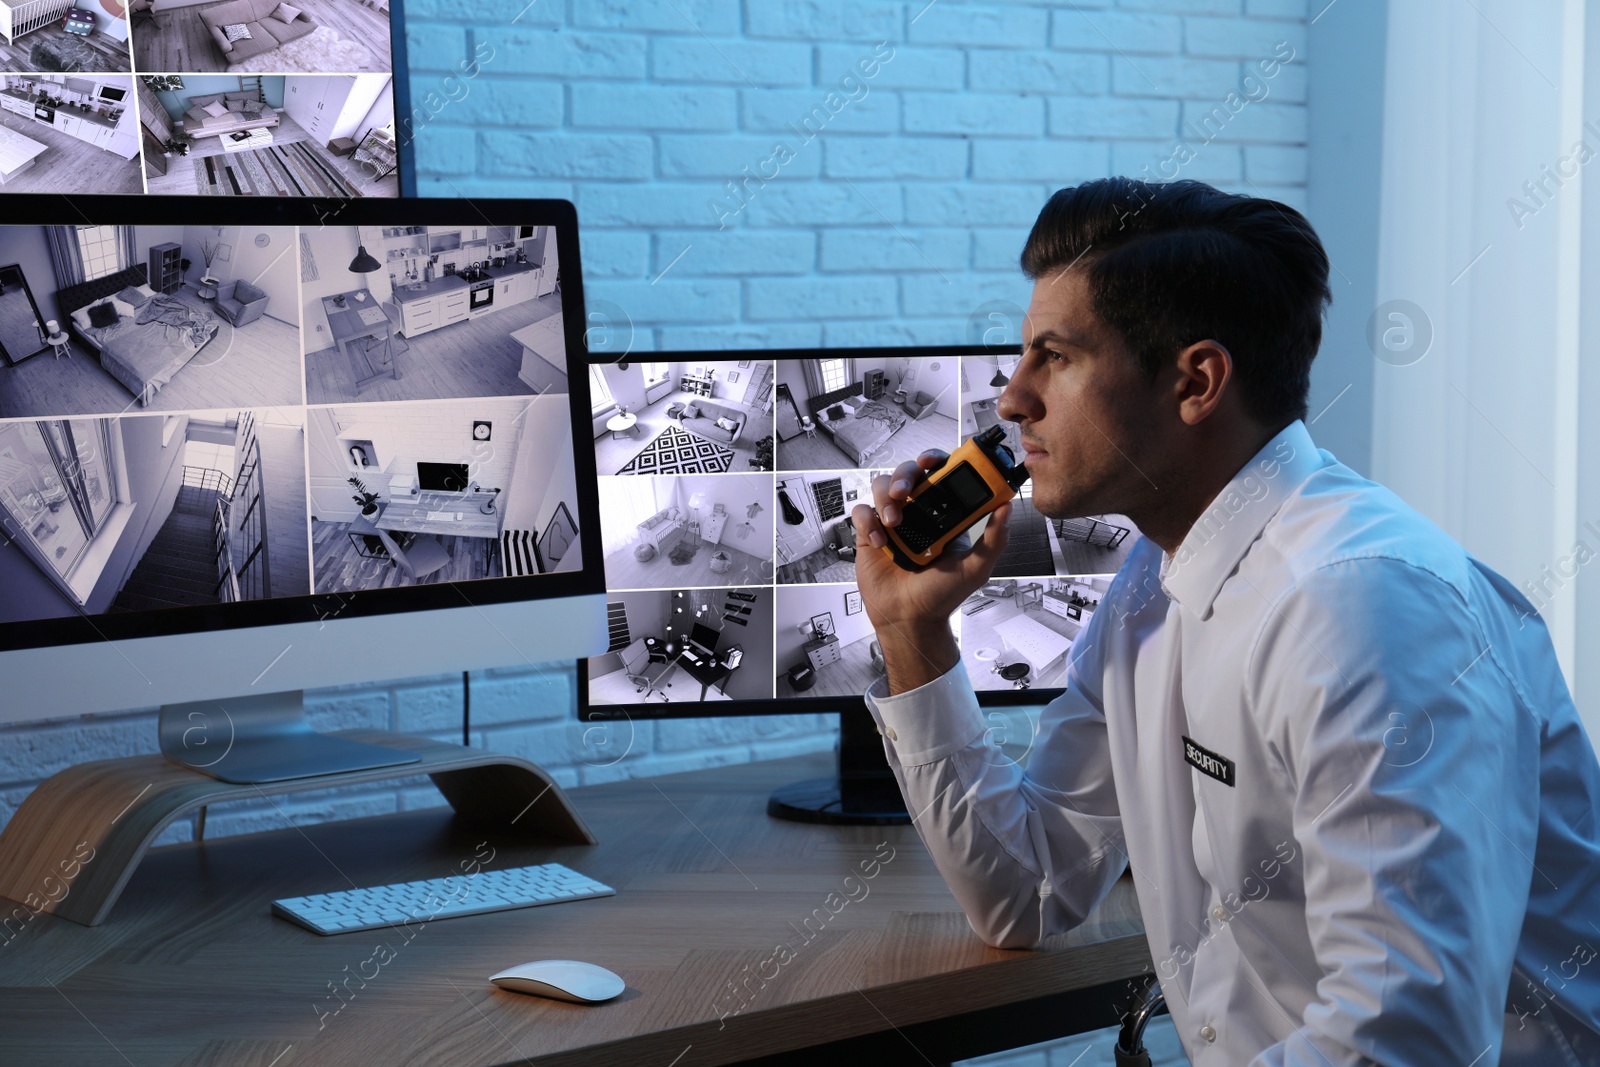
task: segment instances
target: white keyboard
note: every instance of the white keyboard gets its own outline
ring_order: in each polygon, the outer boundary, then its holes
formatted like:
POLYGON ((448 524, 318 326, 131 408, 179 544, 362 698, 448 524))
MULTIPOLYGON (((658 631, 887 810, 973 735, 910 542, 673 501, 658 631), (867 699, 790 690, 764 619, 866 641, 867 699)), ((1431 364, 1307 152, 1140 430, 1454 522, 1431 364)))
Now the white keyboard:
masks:
POLYGON ((431 521, 452 521, 460 519, 462 513, 450 511, 427 511, 426 518, 431 521))
POLYGON ((481 914, 552 903, 614 895, 614 889, 561 865, 555 863, 515 868, 482 870, 478 873, 283 899, 272 902, 274 913, 324 935, 376 929, 410 921, 481 914))

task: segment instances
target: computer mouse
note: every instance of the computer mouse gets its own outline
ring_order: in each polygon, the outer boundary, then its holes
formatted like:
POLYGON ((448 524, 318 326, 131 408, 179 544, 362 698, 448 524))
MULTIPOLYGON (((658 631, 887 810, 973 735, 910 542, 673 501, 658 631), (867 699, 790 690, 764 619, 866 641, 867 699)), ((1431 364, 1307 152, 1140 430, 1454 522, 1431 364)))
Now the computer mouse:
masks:
POLYGON ((597 965, 571 960, 544 960, 531 962, 507 969, 491 976, 489 980, 502 989, 576 1003, 591 1004, 614 999, 626 989, 625 981, 612 972, 597 965))

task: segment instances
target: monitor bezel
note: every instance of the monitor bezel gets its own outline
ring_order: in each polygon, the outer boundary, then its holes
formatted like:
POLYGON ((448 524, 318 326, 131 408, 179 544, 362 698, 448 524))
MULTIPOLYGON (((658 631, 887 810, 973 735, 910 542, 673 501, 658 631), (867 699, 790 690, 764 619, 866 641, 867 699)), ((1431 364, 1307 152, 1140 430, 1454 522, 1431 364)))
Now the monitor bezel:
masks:
MULTIPOLYGON (((577 663, 577 714, 580 721, 607 722, 636 719, 663 719, 830 713, 851 708, 866 710, 865 697, 805 696, 710 701, 652 702, 594 705, 589 702, 589 658, 580 658, 577 663)), ((625 355, 589 358, 592 364, 617 363, 622 359, 650 359, 671 362, 720 361, 754 359, 779 361, 815 358, 821 353, 830 358, 873 358, 990 356, 1015 356, 1018 345, 960 344, 954 345, 870 346, 842 348, 814 348, 635 351, 625 355)), ((1032 706, 1046 704, 1064 691, 1064 687, 1041 688, 975 691, 982 707, 1032 706)), ((776 581, 772 586, 751 588, 778 588, 776 581)))
MULTIPOLYGON (((405 615, 471 605, 503 604, 605 593, 597 495, 580 491, 596 482, 594 449, 581 447, 586 438, 577 431, 591 422, 588 374, 569 373, 569 405, 573 428, 579 535, 585 565, 578 571, 404 587, 125 613, 70 616, 0 623, 0 654, 52 647, 222 631, 248 631, 255 628, 326 620, 405 615)), ((316 198, 264 198, 241 203, 234 198, 208 197, 16 194, 3 202, 30 226, 100 224, 163 225, 341 226, 424 225, 527 225, 555 226, 560 269, 564 339, 571 370, 585 366, 582 267, 576 210, 569 200, 478 198, 469 200, 376 198, 348 200, 316 198)), ((156 417, 164 413, 139 410, 123 413, 127 417, 156 417)), ((102 418, 116 415, 65 415, 58 418, 102 418)), ((332 406, 301 404, 301 409, 332 406)))
POLYGON ((692 625, 690 633, 686 638, 687 642, 709 654, 714 655, 720 642, 720 631, 716 631, 702 623, 697 622, 692 625), (712 634, 709 644, 699 636, 702 632, 712 634))
POLYGON ((398 177, 399 199, 405 200, 418 197, 415 167, 415 147, 418 131, 415 124, 411 100, 404 8, 406 4, 401 0, 389 5, 391 33, 391 93, 395 113, 396 147, 398 162, 398 177))
POLYGON ((471 483, 470 464, 462 463, 446 463, 419 460, 416 464, 417 468, 417 488, 425 492, 429 491, 458 492, 464 491, 471 483), (459 469, 459 488, 447 485, 424 484, 425 480, 431 482, 432 478, 424 479, 423 472, 426 467, 432 473, 444 473, 440 468, 449 468, 449 473, 454 474, 459 469))

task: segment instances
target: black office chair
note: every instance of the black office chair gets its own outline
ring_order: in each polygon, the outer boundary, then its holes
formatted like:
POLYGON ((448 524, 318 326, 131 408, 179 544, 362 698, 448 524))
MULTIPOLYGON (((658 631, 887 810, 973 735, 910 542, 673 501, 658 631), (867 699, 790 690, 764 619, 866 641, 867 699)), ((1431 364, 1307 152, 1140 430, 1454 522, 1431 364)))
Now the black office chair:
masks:
POLYGON ((1150 1019, 1165 1009, 1164 997, 1158 980, 1152 977, 1147 985, 1135 998, 1134 1004, 1124 1018, 1118 1038, 1113 1050, 1115 1067, 1152 1067, 1152 1060, 1141 1039, 1150 1019))

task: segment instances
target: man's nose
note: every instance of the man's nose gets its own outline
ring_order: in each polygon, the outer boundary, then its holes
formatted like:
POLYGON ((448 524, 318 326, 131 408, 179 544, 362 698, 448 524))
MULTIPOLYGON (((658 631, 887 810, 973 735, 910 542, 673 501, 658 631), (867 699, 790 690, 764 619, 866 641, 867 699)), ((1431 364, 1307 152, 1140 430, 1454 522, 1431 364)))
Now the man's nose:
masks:
POLYGON ((1019 363, 997 401, 996 412, 1002 420, 1021 422, 1026 419, 1036 419, 1040 413, 1037 395, 1033 389, 1030 377, 1025 370, 1025 361, 1019 363))

